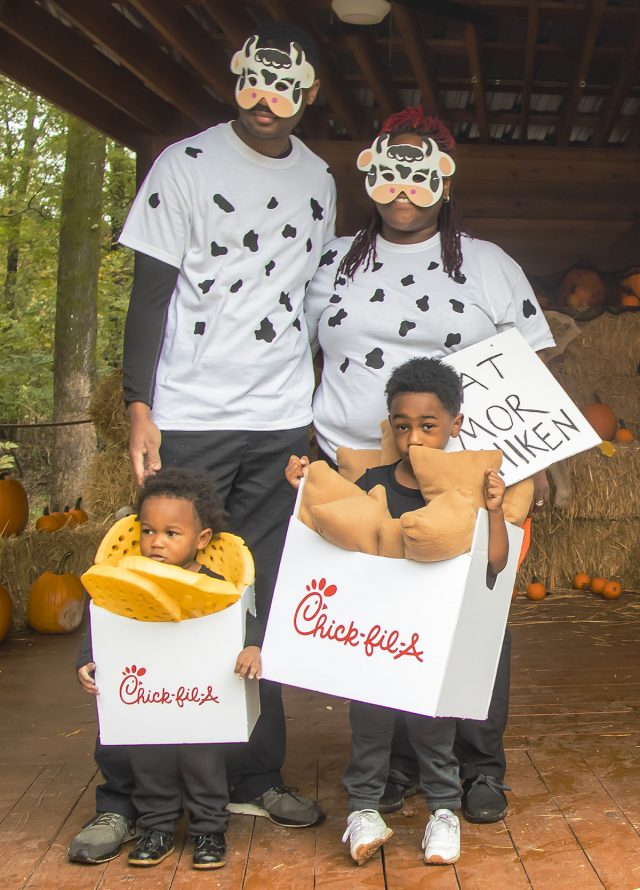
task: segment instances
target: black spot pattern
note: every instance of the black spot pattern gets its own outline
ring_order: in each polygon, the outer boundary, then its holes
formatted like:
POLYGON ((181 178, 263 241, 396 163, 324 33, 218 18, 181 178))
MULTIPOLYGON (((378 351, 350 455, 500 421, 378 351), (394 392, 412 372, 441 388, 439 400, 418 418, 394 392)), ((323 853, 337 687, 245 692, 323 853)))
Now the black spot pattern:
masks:
POLYGON ((214 241, 212 241, 210 247, 211 255, 215 257, 224 255, 228 253, 228 249, 226 247, 219 245, 214 241))
POLYGON ((333 294, 329 301, 329 302, 333 304, 337 304, 341 302, 342 299, 340 295, 336 294, 333 294))
POLYGON ((243 281, 242 279, 239 279, 231 285, 230 290, 231 293, 237 293, 240 289, 242 287, 243 281))
POLYGON ((297 233, 296 228, 288 224, 286 224, 282 231, 282 236, 285 238, 295 238, 297 233))
POLYGON ((381 288, 377 288, 370 300, 370 302, 383 302, 385 297, 385 291, 381 288))
POLYGON ((312 211, 312 218, 315 220, 322 220, 324 211, 322 207, 315 198, 311 198, 310 203, 312 211))
POLYGON ((267 205, 267 209, 274 209, 278 206, 278 202, 276 198, 272 197, 268 203, 267 205))
POLYGON ((537 310, 533 303, 529 299, 523 300, 523 314, 526 319, 537 314, 537 310))
POLYGON ((458 334, 449 333, 445 341, 444 345, 446 348, 450 348, 461 343, 461 334, 457 333, 458 334))
POLYGON ((216 279, 210 279, 202 281, 197 285, 201 290, 203 294, 207 294, 214 283, 216 279))
POLYGON ((383 263, 381 262, 375 261, 372 266, 372 271, 375 272, 379 271, 383 267, 383 263))
POLYGON ((269 263, 265 265, 265 273, 268 278, 270 274, 273 269, 274 269, 276 264, 272 259, 269 263))
POLYGON ((328 327, 336 327, 340 325, 343 319, 347 317, 348 313, 342 308, 340 308, 337 313, 328 320, 328 327))
POLYGON ((258 234, 251 230, 245 234, 243 240, 243 245, 248 248, 252 252, 258 252, 258 234))
POLYGON ((296 318, 293 322, 293 327, 294 327, 299 331, 301 331, 301 325, 300 318, 296 318))
POLYGON ((227 213, 231 213, 235 210, 234 206, 223 196, 217 193, 213 197, 213 202, 222 210, 227 213))
POLYGON ((202 154, 203 150, 199 148, 189 146, 189 147, 185 148, 185 154, 193 158, 198 158, 199 155, 202 154))
POLYGON ((268 317, 265 317, 261 322, 259 329, 254 332, 257 341, 262 340, 270 344, 275 338, 276 334, 272 324, 268 317))
POLYGON ((307 252, 311 252, 312 248, 312 242, 310 238, 308 238, 306 244, 306 250, 307 252))
POLYGON ((154 209, 157 209, 161 202, 158 192, 151 194, 148 200, 149 205, 154 209))
POLYGON ((464 284, 466 281, 466 277, 463 273, 459 272, 453 276, 453 281, 456 283, 460 284, 464 284))
POLYGON ((429 295, 425 295, 415 301, 417 306, 422 312, 428 311, 429 307, 429 295))
POLYGON ((206 326, 204 322, 196 322, 194 325, 194 335, 198 335, 200 336, 204 335, 206 326))
POLYGON ((449 301, 451 305, 454 312, 460 313, 464 313, 464 305, 462 302, 455 299, 450 299, 449 301))
POLYGON ((408 332, 416 327, 416 323, 404 320, 400 325, 399 330, 399 336, 404 337, 406 336, 408 332))
POLYGON ((279 299, 279 303, 285 307, 285 309, 289 312, 293 311, 289 297, 289 293, 282 291, 279 299))
POLYGON ((408 286, 414 283, 414 275, 410 274, 401 279, 401 282, 403 286, 408 286))
POLYGON ((376 369, 381 369, 384 365, 383 356, 383 352, 381 348, 373 348, 365 357, 366 361, 365 362, 367 366, 376 369))
POLYGON ((345 373, 349 365, 349 358, 347 357, 340 366, 340 372, 345 373))
POLYGON ((341 276, 336 279, 336 284, 340 286, 342 286, 346 285, 347 279, 343 276, 341 276))
POLYGON ((435 261, 431 261, 428 266, 428 271, 432 271, 438 268, 439 268, 439 264, 435 261))
POLYGON ((337 250, 328 250, 322 255, 319 263, 319 267, 332 265, 335 260, 337 254, 337 250))

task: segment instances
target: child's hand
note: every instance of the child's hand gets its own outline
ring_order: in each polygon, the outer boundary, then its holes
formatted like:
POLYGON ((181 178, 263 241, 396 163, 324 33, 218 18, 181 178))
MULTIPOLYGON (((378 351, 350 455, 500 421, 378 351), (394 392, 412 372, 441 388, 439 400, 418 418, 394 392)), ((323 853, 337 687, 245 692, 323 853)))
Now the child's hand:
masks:
POLYGON ((484 493, 486 506, 489 511, 496 511, 501 510, 505 491, 505 483, 501 476, 494 470, 485 470, 484 493))
POLYGON ((242 678, 254 679, 255 678, 260 679, 262 675, 261 670, 261 649, 257 646, 247 646, 242 650, 237 659, 234 672, 242 678))
POLYGON ((98 695, 99 691, 95 683, 92 673, 95 672, 96 667, 95 663, 90 662, 79 669, 77 673, 78 679, 84 690, 86 692, 93 695, 98 695))
POLYGON ((285 476, 288 482, 296 489, 299 488, 300 480, 308 474, 309 460, 307 456, 298 457, 292 454, 285 469, 285 476))

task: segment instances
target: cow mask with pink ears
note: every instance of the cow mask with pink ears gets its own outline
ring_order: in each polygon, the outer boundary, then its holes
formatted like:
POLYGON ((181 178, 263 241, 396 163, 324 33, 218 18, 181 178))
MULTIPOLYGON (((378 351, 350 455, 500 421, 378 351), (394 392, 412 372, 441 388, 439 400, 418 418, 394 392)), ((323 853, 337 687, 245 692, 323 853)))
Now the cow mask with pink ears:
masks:
POLYGON ((241 109, 251 109, 264 97, 270 110, 277 116, 283 118, 291 117, 298 113, 302 103, 302 91, 311 87, 315 81, 315 69, 306 59, 304 51, 297 42, 291 42, 288 51, 276 48, 257 46, 259 37, 254 35, 245 42, 243 48, 235 53, 231 62, 231 71, 238 76, 235 89, 236 102, 241 109))

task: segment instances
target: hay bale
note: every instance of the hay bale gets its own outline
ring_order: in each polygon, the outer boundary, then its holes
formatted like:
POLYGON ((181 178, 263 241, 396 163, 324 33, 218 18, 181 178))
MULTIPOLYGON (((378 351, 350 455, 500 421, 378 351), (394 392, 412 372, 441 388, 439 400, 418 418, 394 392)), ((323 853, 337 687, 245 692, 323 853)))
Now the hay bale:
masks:
POLYGON ((640 376, 636 375, 631 377, 625 375, 585 371, 578 376, 569 376, 552 365, 550 369, 556 379, 579 408, 593 402, 595 395, 611 406, 619 418, 623 419, 634 433, 640 436, 640 376))
POLYGON ((13 621, 14 630, 27 627, 27 608, 29 591, 36 578, 44 572, 56 569, 63 555, 68 552, 72 554, 65 568, 65 572, 81 574, 92 564, 98 546, 108 527, 107 523, 90 522, 73 528, 65 527, 51 533, 33 530, 11 538, 0 538, 0 581, 9 591, 14 602, 13 621))
POLYGON ((636 442, 628 445, 615 445, 616 451, 612 457, 604 456, 598 447, 568 459, 565 463, 569 473, 571 499, 563 511, 564 517, 569 520, 577 519, 598 521, 640 518, 640 444, 636 442))
MULTIPOLYGON (((627 312, 616 315, 606 312, 596 318, 579 324, 580 334, 568 344, 564 353, 554 359, 552 367, 568 377, 579 378, 585 373, 597 377, 611 374, 635 378, 635 387, 639 381, 638 374, 640 331, 640 312, 627 312)), ((610 396, 606 391, 601 393, 603 398, 610 396)))
POLYGON ((98 437, 105 442, 122 449, 128 448, 129 425, 122 394, 122 371, 113 371, 99 381, 94 391, 88 413, 94 424, 98 437))
POLYGON ((123 506, 133 504, 137 495, 132 476, 128 452, 114 446, 97 453, 90 466, 83 501, 88 512, 97 521, 114 521, 115 513, 123 506))

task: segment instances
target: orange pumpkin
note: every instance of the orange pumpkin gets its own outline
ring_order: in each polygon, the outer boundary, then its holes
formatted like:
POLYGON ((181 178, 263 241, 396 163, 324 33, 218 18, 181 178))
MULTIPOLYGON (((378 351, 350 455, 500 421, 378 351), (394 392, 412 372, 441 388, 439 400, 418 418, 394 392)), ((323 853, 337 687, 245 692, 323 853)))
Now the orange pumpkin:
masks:
POLYGON ((0 643, 4 640, 8 633, 10 628, 12 619, 13 603, 9 592, 5 587, 0 585, 0 643))
POLYGON ((639 299, 639 305, 640 303, 640 272, 636 272, 626 276, 621 282, 620 286, 623 293, 634 296, 639 299))
POLYGON ((75 630, 82 620, 85 596, 84 589, 78 576, 71 573, 64 573, 64 567, 72 553, 64 554, 56 570, 45 572, 36 579, 29 593, 27 615, 30 624, 34 630, 44 633, 66 633, 75 630))
POLYGON ((629 444, 634 441, 634 437, 632 432, 622 424, 616 431, 614 438, 616 442, 623 444, 629 444))
POLYGON ((577 313, 583 313, 600 306, 606 301, 606 290, 604 281, 601 275, 595 270, 575 267, 569 270, 563 278, 557 293, 557 300, 559 304, 568 307, 577 313))
POLYGON ((577 590, 588 590, 591 580, 590 576, 584 572, 580 572, 574 576, 572 584, 573 588, 577 590))
POLYGON ((67 522, 69 526, 74 527, 88 522, 89 517, 86 511, 81 507, 82 499, 80 496, 75 502, 75 506, 71 509, 66 509, 65 514, 67 517, 67 522))
POLYGON ((603 598, 608 599, 617 599, 621 594, 622 590, 621 583, 614 581, 607 581, 603 588, 602 593, 603 598))
POLYGON ((57 510, 50 512, 48 507, 45 507, 42 515, 36 521, 35 526, 37 530, 48 532, 56 531, 62 527, 67 523, 67 517, 64 513, 57 510))
POLYGON ((634 294, 625 293, 621 297, 620 301, 620 305, 627 308, 635 308, 640 307, 640 298, 634 294))
POLYGON ((591 425, 602 440, 611 440, 615 435, 618 426, 617 417, 611 406, 598 402, 594 402, 584 406, 581 410, 586 419, 591 425))
POLYGON ((598 576, 592 579, 590 585, 590 589, 594 594, 601 595, 606 584, 608 583, 606 578, 598 576))
POLYGON ((529 599, 537 601, 544 599, 547 593, 545 585, 537 581, 533 581, 527 587, 526 592, 529 599))
POLYGON ((0 535, 7 536, 20 534, 25 529, 28 518, 28 501, 26 493, 21 483, 17 480, 9 478, 0 478, 0 535))

